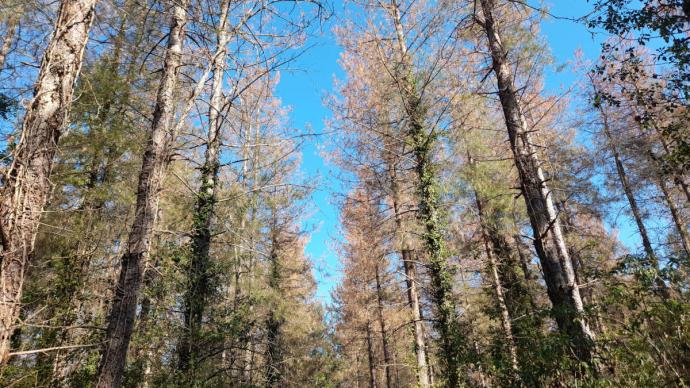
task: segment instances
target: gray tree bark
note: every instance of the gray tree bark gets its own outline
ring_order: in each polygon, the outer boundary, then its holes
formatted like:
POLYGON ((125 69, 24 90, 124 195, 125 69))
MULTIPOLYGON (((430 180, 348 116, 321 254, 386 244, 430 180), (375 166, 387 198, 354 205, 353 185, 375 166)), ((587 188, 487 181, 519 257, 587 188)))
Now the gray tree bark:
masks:
POLYGON ((517 348, 515 342, 512 326, 510 313, 506 301, 503 285, 499 276, 497 260, 489 242, 488 229, 485 224, 484 207, 482 202, 476 190, 474 192, 483 243, 488 262, 489 271, 493 284, 494 290, 501 315, 501 326, 503 330, 509 353, 512 370, 517 374, 518 370, 517 348))
POLYGON ((366 335, 367 345, 368 363, 370 386, 370 388, 377 388, 376 379, 376 368, 375 359, 372 340, 371 330, 369 320, 366 323, 366 335))
POLYGON ((415 266, 412 255, 412 250, 409 244, 403 220, 403 215, 401 210, 400 187, 397 172, 397 163, 393 159, 399 156, 389 150, 389 154, 386 160, 388 167, 392 202, 396 227, 396 234, 399 241, 407 288, 408 303, 412 314, 413 326, 414 346, 417 366, 416 370, 417 382, 420 388, 426 388, 430 387, 429 374, 429 369, 427 364, 426 345, 423 322, 420 308, 419 295, 415 278, 416 273, 415 266))
POLYGON ((134 325, 137 302, 143 278, 144 267, 149 256, 152 236, 158 207, 159 193, 166 168, 169 163, 170 153, 174 140, 174 135, 171 130, 175 102, 174 93, 178 80, 178 72, 181 62, 187 15, 188 0, 182 0, 174 6, 164 63, 162 79, 158 89, 151 129, 144 154, 137 190, 137 197, 134 220, 121 261, 121 269, 108 321, 108 326, 95 384, 98 388, 117 387, 121 386, 128 348, 134 325))
POLYGON ((502 42, 499 30, 494 18, 495 1, 491 0, 480 0, 484 20, 479 22, 486 32, 493 63, 493 69, 497 79, 499 95, 508 132, 515 165, 518 170, 522 193, 533 230, 535 247, 541 262, 549 297, 552 303, 554 315, 560 330, 569 336, 577 357, 586 362, 591 362, 595 350, 595 337, 584 317, 584 307, 570 257, 567 250, 553 202, 552 194, 546 183, 536 151, 530 141, 529 131, 517 90, 514 84, 512 70, 508 61, 508 53, 502 42))
POLYGON ((436 311, 435 325, 438 330, 441 344, 441 361, 445 386, 454 387, 459 384, 460 356, 463 350, 461 345, 462 339, 457 319, 457 311, 453 293, 451 269, 447 260, 441 228, 441 213, 439 208, 440 196, 437 184, 437 178, 431 154, 436 135, 427 131, 425 127, 425 118, 426 112, 420 96, 420 91, 415 83, 412 63, 408 50, 399 6, 396 0, 391 0, 390 9, 395 30, 401 69, 396 76, 401 86, 401 95, 404 111, 408 122, 405 136, 412 147, 418 181, 416 185, 419 204, 418 218, 424 229, 423 239, 428 256, 428 266, 431 279, 432 298, 436 311))
POLYGON ((389 388, 393 386, 392 379, 392 365, 388 340, 388 334, 385 322, 383 303, 383 292, 380 273, 378 265, 375 265, 375 279, 377 303, 377 309, 378 317, 382 339, 382 348, 384 360, 384 368, 386 379, 386 387, 389 388))
POLYGON ((74 85, 81 68, 83 55, 94 14, 96 0, 63 0, 60 5, 53 35, 43 57, 33 97, 23 121, 21 136, 13 154, 13 160, 3 179, 2 196, 0 200, 0 241, 2 245, 0 283, 0 364, 6 363, 9 355, 10 339, 19 314, 25 270, 31 257, 42 211, 51 190, 49 178, 58 141, 68 120, 72 101, 74 85))
POLYGON ((209 284, 210 247, 211 243, 211 222, 215 208, 217 179, 220 168, 220 131, 224 120, 221 116, 221 111, 223 107, 223 80, 225 69, 228 36, 227 27, 227 17, 230 0, 224 0, 221 6, 220 19, 217 35, 217 49, 212 61, 213 76, 208 117, 208 136, 204 163, 201 169, 200 184, 193 222, 190 268, 188 270, 188 280, 189 284, 185 300, 184 320, 186 332, 178 345, 179 369, 183 371, 197 368, 200 348, 199 335, 207 299, 211 292, 209 284))
POLYGON ((0 73, 4 68, 5 62, 14 41, 14 37, 19 27, 19 17, 16 15, 11 15, 7 22, 5 35, 2 41, 2 45, 0 47, 0 73))

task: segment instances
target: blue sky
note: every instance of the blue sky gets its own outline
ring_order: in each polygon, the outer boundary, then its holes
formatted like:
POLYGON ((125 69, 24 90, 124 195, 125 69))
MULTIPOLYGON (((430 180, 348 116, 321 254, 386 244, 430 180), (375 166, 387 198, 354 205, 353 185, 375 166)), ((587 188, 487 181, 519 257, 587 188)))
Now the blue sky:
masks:
MULTIPOLYGON (((312 133, 325 133, 325 122, 330 116, 330 112, 322 103, 324 97, 332 91, 334 77, 342 78, 344 74, 338 63, 340 50, 330 30, 333 25, 326 25, 322 35, 311 39, 312 48, 291 65, 292 71, 283 70, 277 92, 283 103, 291 107, 291 122, 294 127, 301 129, 309 128, 312 133)), ((313 233, 306 249, 314 264, 314 272, 318 285, 317 298, 327 304, 330 300, 330 291, 340 278, 337 255, 333 248, 338 235, 339 214, 333 202, 333 195, 338 192, 339 184, 333 173, 333 168, 320 155, 320 148, 328 139, 327 134, 313 137, 306 145, 303 155, 303 172, 310 177, 319 177, 319 185, 310 205, 310 216, 304 223, 313 233)), ((577 50, 582 50, 586 58, 596 58, 599 52, 598 36, 593 37, 583 25, 567 20, 548 18, 542 24, 542 33, 550 45, 555 61, 553 68, 546 74, 546 88, 549 93, 560 93, 577 81, 577 76, 568 65, 577 50)), ((549 4, 551 14, 561 17, 577 18, 587 13, 591 6, 584 0, 559 0, 549 4)), ((624 225, 620 236, 627 245, 636 245, 634 231, 624 225)), ((334 1, 336 15, 344 9, 341 1, 334 1)))

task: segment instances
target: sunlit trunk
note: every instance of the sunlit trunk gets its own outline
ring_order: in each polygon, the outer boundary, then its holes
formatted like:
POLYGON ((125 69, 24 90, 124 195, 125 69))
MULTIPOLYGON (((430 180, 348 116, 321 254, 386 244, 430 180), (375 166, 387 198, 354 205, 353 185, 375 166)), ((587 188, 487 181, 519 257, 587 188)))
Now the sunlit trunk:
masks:
POLYGON ((549 296, 553 306, 553 312, 560 330, 569 336, 577 357, 586 362, 591 362, 595 349, 595 337, 584 317, 584 307, 570 257, 567 250, 553 202, 552 193, 547 185, 536 150, 530 141, 529 130, 523 111, 506 49, 503 45, 500 33, 494 17, 495 2, 491 0, 480 0, 483 17, 481 24, 486 33, 493 63, 493 70, 497 79, 498 93, 501 103, 522 191, 533 232, 536 251, 540 259, 549 296))
POLYGON ((151 242, 158 206, 160 190, 165 171, 169 163, 171 148, 174 142, 174 135, 171 130, 174 112, 175 98, 174 94, 178 80, 178 74, 182 56, 182 48, 184 42, 188 0, 183 0, 174 6, 163 68, 163 74, 158 90, 151 128, 147 142, 137 188, 135 214, 125 250, 121 260, 121 268, 108 321, 108 325, 95 385, 100 388, 121 386, 127 353, 133 330, 137 303, 142 282, 144 269, 150 253, 151 242))
POLYGON ((200 175, 200 186, 197 195, 193 224, 190 260, 188 271, 188 289, 185 296, 184 320, 185 332, 178 346, 179 369, 184 372, 191 368, 195 370, 198 366, 200 349, 200 333, 204 312, 208 298, 212 292, 209 277, 211 234, 211 223, 215 209, 217 180, 220 167, 220 132, 224 121, 221 113, 223 102, 223 78, 225 73, 226 47, 228 38, 227 25, 227 17, 230 0, 224 0, 221 6, 220 21, 218 26, 216 54, 212 59, 213 76, 208 117, 208 135, 204 163, 201 168, 200 175))
POLYGON ((51 190, 50 175, 58 141, 67 123, 72 103, 74 85, 81 68, 83 55, 94 14, 96 0, 63 0, 60 5, 53 35, 43 56, 33 98, 28 107, 23 121, 21 135, 14 152, 12 162, 3 178, 4 184, 0 206, 0 242, 2 246, 0 282, 0 364, 6 363, 10 352, 10 341, 19 313, 25 272, 34 248, 40 217, 51 190))

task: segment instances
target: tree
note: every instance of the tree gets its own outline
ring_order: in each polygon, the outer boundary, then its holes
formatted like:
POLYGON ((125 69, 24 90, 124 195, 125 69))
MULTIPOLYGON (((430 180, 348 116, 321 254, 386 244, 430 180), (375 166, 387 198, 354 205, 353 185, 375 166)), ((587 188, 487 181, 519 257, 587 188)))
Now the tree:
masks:
POLYGON ((514 83, 507 50, 503 45, 499 26, 495 20, 496 4, 493 0, 481 0, 482 18, 478 22, 486 33, 498 86, 498 92, 502 105, 516 167, 519 174, 522 194, 525 200, 533 231, 535 246, 541 262, 551 301, 559 328, 570 336, 572 345, 578 357, 587 362, 592 362, 596 346, 594 335, 585 319, 584 307, 572 264, 562 233, 559 219, 556 215, 552 194, 548 187, 534 147, 530 142, 530 134, 517 91, 514 83))
MULTIPOLYGON (((428 106, 429 100, 421 96, 430 95, 438 70, 443 64, 431 60, 427 68, 425 59, 447 54, 445 46, 437 47, 430 43, 447 31, 437 25, 444 16, 434 8, 425 9, 423 5, 399 4, 396 0, 388 3, 365 3, 362 8, 367 14, 366 25, 376 28, 360 27, 361 37, 352 34, 353 24, 341 38, 353 63, 346 63, 352 82, 343 88, 347 96, 346 108, 353 116, 344 118, 356 125, 370 126, 374 137, 379 138, 382 131, 392 132, 391 138, 404 139, 405 157, 413 159, 409 166, 416 173, 412 178, 417 209, 416 216, 426 261, 432 281, 430 285, 436 318, 435 323, 442 349, 443 376, 449 386, 456 386, 459 380, 462 339, 453 292, 452 271, 448 262, 449 253, 444 246, 443 214, 434 155, 440 130, 437 125, 443 118, 444 106, 428 106), (414 41, 420 46, 407 46, 407 33, 424 37, 414 41), (417 28, 412 20, 423 15, 429 15, 417 28), (361 71, 370 72, 377 68, 379 73, 364 75, 361 71), (380 117, 371 117, 372 112, 365 109, 373 109, 380 117), (403 21, 402 10, 408 8, 406 19, 403 21), (376 77, 380 84, 372 83, 376 77)), ((388 151, 400 152, 396 149, 388 151)))
POLYGON ((228 17, 229 1, 222 1, 218 24, 216 56, 212 59, 213 76, 208 117, 208 142, 206 147, 204 163, 201 168, 200 185, 193 224, 191 251, 191 261, 189 271, 189 288, 185 297, 185 328, 187 332, 178 347, 180 368, 183 372, 190 368, 194 369, 198 359, 198 339, 207 297, 210 292, 210 281, 208 272, 209 262, 209 253, 211 241, 211 220, 214 210, 216 199, 215 193, 220 166, 220 131, 224 119, 221 115, 223 108, 223 81, 228 40, 227 21, 228 17))
MULTIPOLYGON (((652 73, 655 79, 664 80, 664 83, 642 88, 636 87, 628 90, 636 99, 663 98, 663 106, 669 109, 687 107, 687 99, 690 92, 690 54, 687 49, 688 43, 687 29, 690 24, 690 3, 686 0, 643 1, 639 2, 624 0, 597 0, 592 2, 596 10, 587 19, 587 24, 590 29, 599 28, 614 36, 623 39, 612 39, 602 42, 602 54, 622 54, 614 61, 607 60, 597 64, 599 75, 605 75, 611 81, 618 79, 622 81, 636 78, 636 74, 641 68, 634 66, 618 66, 619 63, 634 63, 638 61, 638 48, 627 43, 632 41, 641 46, 653 47, 656 66, 644 70, 652 73)), ((690 155, 687 130, 683 124, 671 122, 659 128, 669 145, 669 153, 663 158, 672 168, 687 172, 690 155)), ((687 113, 683 113, 681 122, 687 121, 687 113)))
POLYGON ((10 341, 19 313, 25 272, 33 250, 41 213, 50 193, 49 178, 58 141, 67 122, 72 102, 73 88, 81 67, 83 55, 94 14, 95 0, 61 1, 52 39, 44 54, 33 98, 23 120, 20 139, 14 150, 12 162, 3 178, 2 202, 0 206, 2 254, 0 281, 3 285, 0 295, 2 302, 0 306, 0 363, 6 363, 10 353, 10 341))
POLYGON ((187 1, 174 5, 161 81, 158 90, 151 128, 142 163, 137 192, 137 201, 134 220, 128 239, 127 246, 121 260, 122 266, 113 302, 108 320, 108 327, 102 353, 96 385, 100 387, 120 386, 122 380, 128 348, 134 324, 136 306, 143 277, 144 267, 150 254, 151 237, 158 209, 158 194, 165 170, 170 160, 170 149, 175 139, 175 134, 171 127, 173 118, 174 94, 181 60, 185 31, 187 1))

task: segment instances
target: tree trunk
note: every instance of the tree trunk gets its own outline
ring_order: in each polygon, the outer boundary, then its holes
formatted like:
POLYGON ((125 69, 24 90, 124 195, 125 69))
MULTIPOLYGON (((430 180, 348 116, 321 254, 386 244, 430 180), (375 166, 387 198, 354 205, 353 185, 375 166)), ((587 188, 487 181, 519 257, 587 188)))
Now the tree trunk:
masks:
POLYGON ((512 70, 508 61, 508 53, 504 46, 494 19, 494 0, 480 0, 484 18, 481 24, 486 33, 493 62, 493 69, 497 79, 499 96, 503 110, 515 164, 518 171, 523 195, 533 231, 536 250, 541 262, 549 296, 553 306, 553 310, 559 329, 570 337, 572 346, 577 357, 586 362, 591 362, 595 348, 595 337, 584 317, 584 308, 572 265, 561 230, 560 224, 553 203, 552 195, 547 185, 535 150, 530 142, 527 124, 519 99, 518 92, 514 84, 512 70))
POLYGON ((446 386, 453 387, 458 386, 461 348, 460 343, 460 331, 458 325, 452 286, 452 275, 447 261, 440 224, 439 193, 435 171, 432 161, 431 153, 435 138, 434 134, 428 134, 424 127, 425 111, 416 85, 407 46, 399 7, 396 0, 391 0, 392 18, 396 33, 399 53, 402 69, 397 76, 402 86, 401 96, 404 104, 403 108, 408 120, 406 138, 412 145, 417 176, 417 191, 419 203, 418 217, 424 228, 423 238, 429 261, 428 266, 431 279, 431 293, 437 316, 435 322, 441 343, 441 356, 446 386))
POLYGON ((514 234, 513 238, 515 242, 515 250, 517 251, 519 258, 521 267, 525 281, 529 284, 533 280, 535 279, 529 266, 532 259, 525 254, 526 249, 529 253, 529 248, 523 241, 519 234, 514 234))
POLYGON ((123 375, 128 348, 134 324, 137 302, 142 281, 143 271, 150 252, 150 246, 158 205, 159 193, 165 170, 169 162, 169 153, 174 141, 174 135, 170 128, 174 113, 174 96, 182 54, 188 0, 182 0, 179 5, 175 5, 170 29, 164 63, 162 79, 158 91, 151 129, 143 158, 142 167, 139 177, 135 215, 125 251, 121 259, 121 269, 108 321, 108 326, 96 380, 96 388, 120 387, 123 375))
MULTIPOLYGON (((581 288, 582 295, 587 304, 594 306, 598 306, 599 302, 591 282, 588 271, 585 267, 580 254, 569 246, 569 252, 573 259, 575 272, 578 284, 587 284, 586 288, 581 288)), ((562 201, 559 210, 563 212, 564 231, 566 236, 575 233, 576 228, 572 213, 566 201, 562 201)), ((597 333, 604 333, 605 327, 598 307, 593 313, 593 325, 597 333)))
POLYGON ((688 233, 687 226, 683 220, 680 211, 676 205, 667 185, 666 181, 662 178, 657 181, 659 187, 662 192, 665 201, 671 213, 675 225, 678 231, 681 245, 686 255, 690 256, 690 237, 688 233))
MULTIPOLYGON (((648 259, 658 273, 660 270, 658 260, 653 248, 640 210, 628 179, 626 170, 621 158, 621 156, 610 131, 608 120, 608 116, 601 105, 599 108, 603 123, 603 130, 614 158, 617 174, 625 195, 627 199, 641 238, 643 247, 648 259)), ((671 297, 671 293, 665 282, 656 274, 655 282, 662 296, 667 299, 671 297)))
POLYGON ((377 308, 378 315, 382 339, 382 348, 384 359, 384 368, 386 379, 386 387, 389 388, 393 386, 392 381, 392 372, 391 367, 392 365, 388 341, 388 337, 383 310, 383 292, 381 282, 380 273, 378 265, 375 265, 375 278, 376 286, 377 308))
POLYGON ((2 245, 0 285, 0 366, 7 361, 10 348, 10 339, 19 313, 25 271, 33 250, 41 213, 51 190, 49 178, 58 141, 69 115, 75 81, 79 73, 90 27, 93 19, 96 0, 63 0, 60 6, 53 36, 44 54, 33 98, 24 118, 21 136, 13 155, 13 161, 3 179, 4 186, 0 206, 0 241, 2 245))
POLYGON ((416 171, 419 178, 418 186, 419 204, 418 216, 424 227, 423 238, 428 255, 429 264, 428 266, 431 279, 432 296, 437 312, 437 325, 440 335, 443 361, 447 382, 447 386, 454 387, 458 385, 459 373, 459 355, 461 351, 458 343, 460 334, 456 314, 456 305, 453 294, 451 270, 447 261, 442 232, 440 226, 439 193, 434 170, 431 160, 430 149, 431 142, 420 126, 412 123, 411 137, 415 147, 416 171))
POLYGON ((7 22, 7 29, 0 48, 0 73, 4 68, 6 60, 11 48, 14 41, 14 37, 19 27, 19 15, 11 15, 7 22))
MULTIPOLYGON (((689 204, 690 202, 690 189, 685 181, 683 171, 678 168, 673 168, 669 171, 665 170, 663 164, 660 168, 660 179, 657 179, 657 183, 663 195, 678 231, 682 247, 686 254, 690 256, 690 236, 688 233, 687 226, 683 219, 664 178, 667 177, 674 182, 675 185, 680 188, 689 204)), ((656 123, 653 123, 653 127, 659 135, 659 139, 663 150, 662 157, 668 157, 671 153, 670 148, 664 136, 663 132, 656 123)), ((658 162, 660 158, 656 157, 650 145, 649 153, 653 162, 658 162)), ((640 128, 641 132, 644 129, 640 128)))
MULTIPOLYGON (((267 347, 266 352, 266 381, 268 387, 279 387, 281 380, 281 358, 280 333, 283 323, 283 319, 276 314, 275 304, 270 312, 266 324, 267 347)), ((281 267, 279 251, 280 251, 279 244, 280 246, 278 226, 274 218, 271 235, 270 271, 268 284, 275 298, 281 295, 281 267)), ((274 303, 280 303, 277 298, 274 303)))
POLYGON ((510 357, 511 367, 516 375, 512 377, 517 377, 518 368, 517 353, 517 349, 513 333, 510 313, 507 306, 502 283, 498 271, 496 259, 489 243, 488 232, 485 222, 483 204, 476 190, 474 192, 482 238, 489 266, 489 271, 493 284, 501 316, 501 324, 507 344, 510 357))
MULTIPOLYGON (((137 387, 145 388, 149 386, 152 375, 152 369, 151 364, 153 360, 154 353, 153 348, 154 344, 150 343, 146 343, 143 347, 136 347, 133 356, 135 362, 140 361, 139 369, 140 375, 137 387)), ((140 310, 137 319, 136 330, 140 336, 147 336, 150 327, 155 323, 153 313, 153 302, 151 298, 145 295, 140 302, 140 310)), ((143 284, 144 290, 149 289, 157 280, 158 269, 161 263, 157 262, 150 268, 145 270, 143 284)))
POLYGON ((651 244, 646 228, 644 224, 641 212, 638 206, 637 201, 633 193, 627 177, 627 173, 621 159, 620 154, 611 136, 606 120, 604 115, 604 122, 603 129, 609 143, 609 147, 611 150, 614 157, 614 161, 618 177, 628 202, 639 232, 645 252, 650 258, 656 256, 651 244))
POLYGON ((419 388, 427 388, 431 386, 429 378, 430 371, 427 363, 426 344, 423 320, 421 316, 421 311, 416 281, 416 271, 411 250, 403 250, 402 255, 406 281, 408 297, 408 302, 412 311, 414 342, 414 346, 417 364, 417 369, 416 371, 419 388))
MULTIPOLYGON (((573 215, 568 205, 567 201, 561 201, 556 204, 559 213, 561 214, 560 220, 562 221, 564 236, 567 238, 574 235, 576 231, 573 215)), ((587 272, 581 259, 581 256, 577 249, 571 246, 568 246, 568 252, 571 258, 577 283, 578 285, 589 284, 587 272)), ((593 304, 591 288, 587 287, 581 287, 580 291, 584 302, 590 305, 593 304)))
POLYGON ((356 357, 355 364, 356 364, 355 368, 356 378, 355 376, 356 384, 356 388, 361 388, 362 384, 359 382, 361 381, 360 376, 360 366, 361 368, 360 356, 359 352, 356 353, 356 357))
POLYGON ((370 388, 377 388, 376 379, 376 374, 375 369, 376 369, 374 353, 373 352, 373 346, 371 332, 370 323, 368 320, 366 323, 366 335, 367 345, 368 361, 370 384, 370 388))
MULTIPOLYGON (((690 188, 685 181, 684 173, 681 168, 679 168, 676 166, 672 166, 669 171, 665 172, 662 167, 662 171, 671 178, 676 186, 679 187, 685 196, 686 201, 690 204, 690 188)), ((664 132, 659 129, 655 122, 653 126, 659 136, 663 151, 663 156, 668 157, 672 152, 664 136, 664 132)))
POLYGON ((223 107, 223 81, 227 49, 228 34, 226 25, 230 0, 225 0, 221 7, 216 53, 212 60, 213 77, 208 118, 208 136, 204 163, 201 169, 200 186, 197 198, 193 223, 190 264, 188 270, 188 288, 185 298, 184 320, 185 326, 185 333, 178 346, 179 367, 180 371, 194 370, 198 367, 201 342, 200 333, 206 302, 211 293, 209 268, 210 262, 211 224, 216 202, 216 193, 217 179, 220 167, 220 132, 224 121, 220 114, 223 107))
POLYGON ((429 371, 427 363, 426 346, 424 332, 424 327, 420 309, 419 295, 415 278, 415 266, 412 255, 412 251, 409 246, 407 232, 404 228, 403 216, 400 207, 400 201, 399 184, 396 167, 397 163, 390 159, 398 157, 391 151, 387 158, 391 190, 391 198, 393 206, 396 228, 395 232, 399 240, 401 257, 403 264, 407 289, 408 303, 411 310, 413 322, 414 349, 417 363, 416 367, 417 383, 420 388, 430 388, 429 371))

